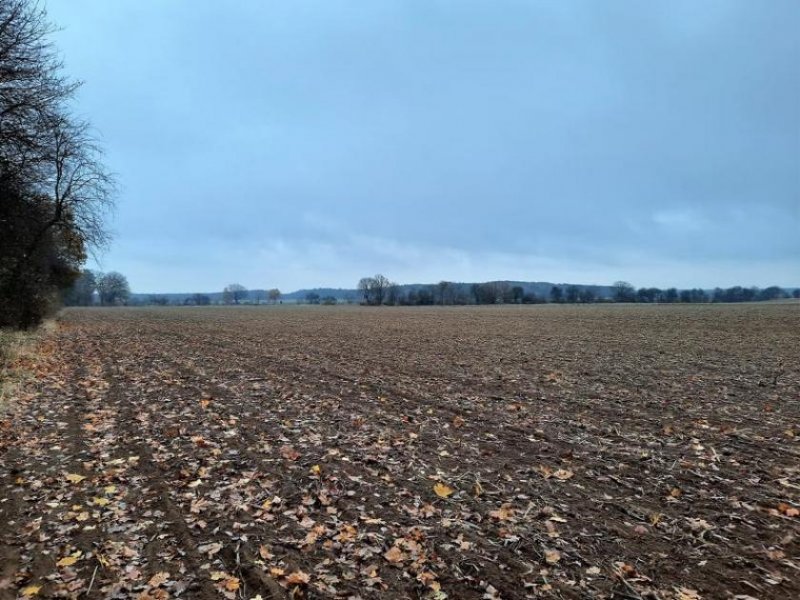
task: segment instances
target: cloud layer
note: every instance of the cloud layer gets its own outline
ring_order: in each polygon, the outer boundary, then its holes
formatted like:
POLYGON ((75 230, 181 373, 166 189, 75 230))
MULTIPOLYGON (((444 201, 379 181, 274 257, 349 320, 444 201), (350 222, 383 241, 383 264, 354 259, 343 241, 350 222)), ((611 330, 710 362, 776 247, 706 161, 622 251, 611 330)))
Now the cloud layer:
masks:
POLYGON ((506 278, 607 283, 624 277, 639 285, 800 285, 800 79, 798 70, 800 6, 790 1, 757 5, 747 2, 609 3, 363 2, 192 2, 49 0, 50 16, 65 29, 57 37, 70 73, 86 82, 78 106, 101 130, 112 166, 124 185, 116 222, 117 242, 101 266, 123 270, 138 291, 214 290, 235 279, 251 287, 352 286, 361 275, 380 271, 401 282, 506 278))

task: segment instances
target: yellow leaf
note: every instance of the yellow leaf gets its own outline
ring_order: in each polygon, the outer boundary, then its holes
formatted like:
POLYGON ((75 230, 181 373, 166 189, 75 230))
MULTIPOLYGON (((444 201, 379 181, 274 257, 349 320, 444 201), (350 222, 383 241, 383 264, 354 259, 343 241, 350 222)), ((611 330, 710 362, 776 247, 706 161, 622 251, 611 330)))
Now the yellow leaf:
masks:
POLYGON ((70 473, 65 476, 65 479, 74 484, 78 484, 79 483, 85 479, 85 476, 84 476, 77 474, 70 473))
POLYGON ((79 557, 72 555, 74 556, 68 556, 61 559, 55 564, 60 567, 73 566, 78 561, 79 557))
POLYGON ((106 498, 97 497, 92 500, 95 505, 103 507, 109 504, 111 502, 106 498))
POLYGON ((312 474, 316 475, 320 475, 321 471, 321 466, 317 464, 312 466, 310 470, 312 474))
POLYGON ((105 493, 110 495, 115 493, 117 489, 118 488, 114 485, 109 485, 104 488, 104 493, 105 493))
POLYGON ((453 494, 455 490, 443 483, 437 482, 433 487, 435 494, 441 498, 446 498, 453 494))
POLYGON ((31 585, 26 587, 21 590, 22 595, 26 597, 34 596, 38 594, 42 586, 40 585, 31 585))

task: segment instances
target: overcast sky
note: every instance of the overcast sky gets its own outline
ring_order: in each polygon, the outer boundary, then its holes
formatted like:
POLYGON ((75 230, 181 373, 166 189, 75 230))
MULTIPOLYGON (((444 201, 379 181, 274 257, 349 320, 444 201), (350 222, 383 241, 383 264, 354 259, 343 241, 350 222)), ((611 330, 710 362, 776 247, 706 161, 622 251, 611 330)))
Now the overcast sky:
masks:
POLYGON ((505 279, 604 284, 623 278, 638 286, 800 285, 800 4, 796 0, 651 2, 627 1, 361 1, 47 0, 50 16, 63 29, 56 37, 70 75, 84 81, 76 109, 98 129, 121 186, 113 227, 116 239, 98 267, 123 272, 138 292, 215 291, 234 281, 251 288, 354 287, 360 277, 380 272, 402 283, 505 279))

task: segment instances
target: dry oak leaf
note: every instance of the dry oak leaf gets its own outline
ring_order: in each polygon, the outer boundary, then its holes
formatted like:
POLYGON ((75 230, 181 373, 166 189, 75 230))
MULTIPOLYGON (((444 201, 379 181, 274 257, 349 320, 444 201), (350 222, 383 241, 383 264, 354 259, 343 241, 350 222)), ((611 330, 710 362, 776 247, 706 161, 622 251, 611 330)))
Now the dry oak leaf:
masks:
POLYGON ((447 485, 440 482, 437 482, 433 487, 434 492, 441 498, 447 498, 453 494, 455 490, 447 485))
POLYGON ((766 552, 766 553, 769 558, 773 560, 781 560, 785 557, 785 553, 783 551, 779 550, 770 550, 766 552))
POLYGON ((151 577, 147 584, 151 587, 158 587, 168 581, 171 573, 161 571, 157 573, 151 577))
POLYGON ((384 554, 384 558, 389 562, 394 564, 402 562, 406 557, 404 553, 396 546, 394 546, 384 554))
POLYGON ((304 585, 309 583, 310 579, 310 575, 300 570, 298 570, 286 576, 285 580, 287 584, 294 585, 304 585))
POLYGON ((77 474, 72 473, 65 475, 65 479, 74 484, 77 484, 84 480, 87 477, 77 474))
POLYGON ((553 476, 558 479, 563 481, 571 478, 575 475, 572 471, 563 469, 559 469, 553 473, 553 476))
POLYGON ((558 563, 561 559, 561 554, 556 550, 546 550, 544 554, 546 562, 550 564, 554 564, 558 563))
POLYGON ((512 506, 508 504, 503 504, 498 510, 494 510, 489 512, 490 517, 494 518, 498 520, 506 520, 510 518, 514 515, 514 510, 512 506))
POLYGON ((222 550, 223 544, 215 542, 198 546, 197 549, 199 553, 208 555, 209 558, 211 558, 220 551, 222 550))
POLYGON ((297 450, 288 445, 283 445, 280 449, 281 456, 287 460, 296 461, 301 455, 297 450))
POLYGON ((224 587, 229 591, 233 592, 238 590, 240 586, 240 582, 238 578, 232 577, 226 579, 224 583, 224 587))

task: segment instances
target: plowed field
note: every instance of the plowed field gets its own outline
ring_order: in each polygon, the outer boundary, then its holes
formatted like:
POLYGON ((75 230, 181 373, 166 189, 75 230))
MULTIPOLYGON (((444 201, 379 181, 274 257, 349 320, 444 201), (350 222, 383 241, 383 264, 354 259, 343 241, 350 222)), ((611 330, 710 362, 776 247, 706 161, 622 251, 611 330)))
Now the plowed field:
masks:
POLYGON ((566 306, 442 308, 285 307, 70 310, 43 345, 34 380, 0 419, 0 597, 149 598, 662 598, 798 598, 800 588, 800 304, 761 304, 734 306, 566 306))

